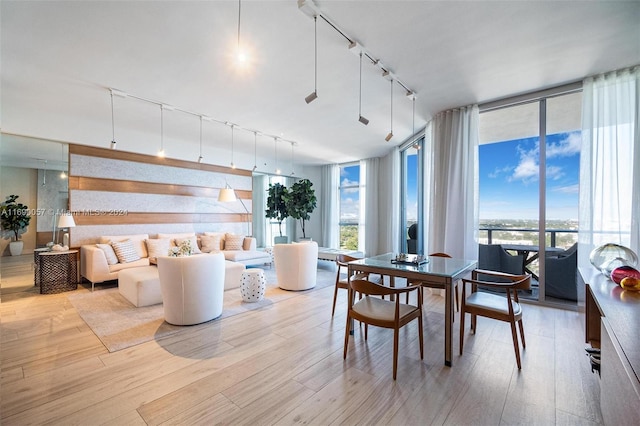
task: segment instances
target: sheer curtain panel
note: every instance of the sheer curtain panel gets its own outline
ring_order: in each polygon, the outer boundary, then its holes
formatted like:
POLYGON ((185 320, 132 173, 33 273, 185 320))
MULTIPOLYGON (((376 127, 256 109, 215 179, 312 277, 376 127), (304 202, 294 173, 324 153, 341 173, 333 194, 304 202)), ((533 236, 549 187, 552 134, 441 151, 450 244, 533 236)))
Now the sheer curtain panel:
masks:
POLYGON ((616 243, 630 248, 638 254, 640 247, 640 140, 639 135, 640 113, 640 66, 636 68, 613 72, 585 79, 583 85, 582 126, 582 144, 580 165, 579 248, 578 253, 580 266, 589 266, 589 254, 592 249, 606 243, 616 243))
POLYGON ((378 233, 379 247, 380 254, 388 252, 398 253, 400 250, 400 236, 404 234, 400 230, 405 228, 400 223, 400 151, 397 146, 386 156, 380 159, 380 164, 379 201, 380 205, 378 219, 381 226, 378 233))
POLYGON ((334 164, 323 166, 321 172, 321 196, 318 205, 322 207, 320 212, 321 218, 321 246, 331 248, 339 248, 339 193, 338 191, 340 175, 339 165, 334 164))
MULTIPOLYGON (((364 250, 366 256, 374 256, 379 254, 379 237, 381 228, 378 213, 381 208, 379 201, 379 179, 384 178, 380 171, 380 162, 379 158, 371 158, 361 161, 361 170, 365 170, 365 184, 363 188, 364 198, 364 225, 364 239, 364 250)), ((391 226, 391 224, 384 224, 384 226, 391 226)))
POLYGON ((432 215, 429 219, 428 252, 445 252, 456 258, 476 259, 478 254, 476 240, 478 225, 478 128, 479 109, 477 105, 441 112, 433 119, 433 135, 432 154, 433 180, 431 184, 430 205, 426 208, 432 215))

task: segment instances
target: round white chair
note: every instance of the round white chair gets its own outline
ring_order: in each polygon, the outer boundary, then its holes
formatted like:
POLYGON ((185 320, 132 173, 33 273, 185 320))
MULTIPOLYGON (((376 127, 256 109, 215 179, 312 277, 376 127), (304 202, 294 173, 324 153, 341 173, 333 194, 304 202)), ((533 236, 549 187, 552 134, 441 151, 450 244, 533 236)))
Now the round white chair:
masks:
POLYGON ((318 247, 317 242, 313 241, 308 242, 285 244, 275 244, 273 248, 277 280, 280 288, 287 290, 306 290, 315 287, 317 278, 318 247))
POLYGON ((203 254, 181 257, 157 257, 157 263, 164 309, 165 320, 170 324, 179 325, 191 325, 206 322, 216 318, 222 314, 224 293, 225 267, 225 259, 223 253, 203 254))
POLYGON ((257 268, 251 268, 243 271, 241 279, 241 294, 243 302, 256 302, 263 300, 266 286, 266 281, 263 269, 257 268))

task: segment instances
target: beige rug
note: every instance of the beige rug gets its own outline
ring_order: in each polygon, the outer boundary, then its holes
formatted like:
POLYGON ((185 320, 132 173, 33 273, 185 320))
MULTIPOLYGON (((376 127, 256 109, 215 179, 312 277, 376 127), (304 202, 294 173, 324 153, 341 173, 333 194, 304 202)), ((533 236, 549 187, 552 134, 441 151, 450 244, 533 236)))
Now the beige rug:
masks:
MULTIPOLYGON (((111 353, 125 348, 173 334, 189 328, 189 326, 175 326, 164 322, 163 304, 137 308, 119 294, 117 287, 88 293, 79 293, 70 295, 69 300, 82 318, 111 353)), ((259 302, 251 303, 243 302, 241 296, 239 288, 225 291, 224 296, 223 313, 217 320, 264 307, 298 295, 308 293, 335 284, 335 272, 327 269, 319 269, 316 287, 308 291, 296 292, 282 290, 277 287, 274 270, 265 270, 267 285, 264 299, 259 302)))

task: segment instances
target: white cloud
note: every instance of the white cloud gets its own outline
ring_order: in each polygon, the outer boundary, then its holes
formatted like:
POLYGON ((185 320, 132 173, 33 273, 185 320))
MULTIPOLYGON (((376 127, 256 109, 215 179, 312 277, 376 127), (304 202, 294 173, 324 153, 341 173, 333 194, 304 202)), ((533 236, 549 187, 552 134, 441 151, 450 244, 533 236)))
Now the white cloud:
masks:
POLYGON ((576 132, 569 133, 567 137, 563 139, 556 143, 548 144, 546 151, 546 158, 563 157, 567 157, 579 154, 581 147, 582 140, 581 137, 581 133, 576 131, 576 132))
POLYGON ((552 188, 551 191, 556 192, 567 194, 575 194, 579 193, 579 184, 572 184, 574 185, 561 186, 552 188))
POLYGON ((497 168, 492 172, 488 174, 489 179, 490 178, 496 178, 500 176, 501 174, 505 174, 511 173, 511 172, 514 168, 511 166, 506 166, 502 168, 497 168))
POLYGON ((537 180, 539 167, 537 163, 537 149, 535 148, 528 151, 518 149, 520 152, 520 161, 508 181, 521 180, 525 183, 529 183, 537 180))

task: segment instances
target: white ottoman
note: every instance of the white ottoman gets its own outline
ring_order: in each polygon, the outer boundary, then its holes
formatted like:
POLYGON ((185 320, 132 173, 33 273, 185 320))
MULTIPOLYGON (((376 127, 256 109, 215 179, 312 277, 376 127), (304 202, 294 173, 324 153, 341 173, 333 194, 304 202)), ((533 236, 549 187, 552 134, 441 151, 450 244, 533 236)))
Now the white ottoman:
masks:
POLYGON ((120 294, 137 307, 143 307, 161 303, 163 302, 158 271, 157 266, 145 266, 126 269, 119 271, 118 276, 118 287, 120 294))
POLYGON ((266 285, 266 282, 263 270, 258 268, 251 268, 246 270, 242 273, 241 284, 241 294, 244 302, 257 302, 263 299, 266 285))
POLYGON ((225 272, 224 289, 225 291, 231 289, 240 287, 241 277, 246 268, 247 267, 243 264, 236 262, 225 260, 225 272))

